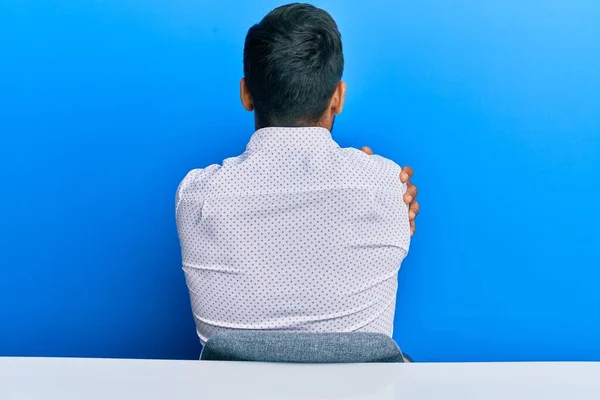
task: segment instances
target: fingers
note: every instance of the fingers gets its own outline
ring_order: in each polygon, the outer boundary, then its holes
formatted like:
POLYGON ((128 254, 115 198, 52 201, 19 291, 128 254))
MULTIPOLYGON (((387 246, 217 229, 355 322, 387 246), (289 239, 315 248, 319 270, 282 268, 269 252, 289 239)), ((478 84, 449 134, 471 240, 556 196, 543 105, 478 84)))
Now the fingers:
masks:
POLYGON ((408 212, 409 218, 410 220, 414 220, 418 214, 420 209, 420 203, 419 205, 418 201, 414 200, 409 206, 409 214, 408 212))
POLYGON ((415 219, 419 212, 420 208, 420 204, 416 201, 416 197, 418 193, 418 190, 416 186, 410 182, 410 180, 414 174, 413 168, 407 166, 401 169, 400 178, 401 182, 407 184, 407 190, 403 198, 404 202, 409 206, 409 210, 408 214, 409 218, 411 237, 415 234, 416 230, 416 226, 415 219))
POLYGON ((408 166, 405 166, 402 170, 400 175, 400 179, 402 183, 407 183, 411 179, 414 174, 414 172, 412 168, 408 166))
POLYGON ((367 154, 369 155, 373 155, 374 154, 372 150, 370 150, 372 149, 366 146, 365 146, 361 148, 361 152, 362 151, 367 154))
POLYGON ((404 195, 403 199, 406 204, 410 205, 418 194, 418 191, 416 186, 409 182, 407 184, 407 190, 405 194, 404 195))

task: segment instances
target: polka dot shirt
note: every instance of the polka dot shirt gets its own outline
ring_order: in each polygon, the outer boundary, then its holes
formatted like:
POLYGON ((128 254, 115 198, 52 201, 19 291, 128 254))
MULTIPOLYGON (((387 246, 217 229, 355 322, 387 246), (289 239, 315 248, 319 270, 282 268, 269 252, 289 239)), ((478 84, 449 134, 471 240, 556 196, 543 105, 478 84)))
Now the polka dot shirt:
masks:
POLYGON ((222 164, 191 171, 180 184, 177 194, 176 215, 184 271, 199 337, 203 343, 213 334, 227 330, 277 330, 327 332, 367 331, 392 335, 398 272, 402 261, 408 252, 410 241, 408 210, 402 199, 406 186, 399 181, 400 167, 392 161, 351 148, 340 148, 325 128, 266 128, 256 131, 242 156, 224 160, 222 164))

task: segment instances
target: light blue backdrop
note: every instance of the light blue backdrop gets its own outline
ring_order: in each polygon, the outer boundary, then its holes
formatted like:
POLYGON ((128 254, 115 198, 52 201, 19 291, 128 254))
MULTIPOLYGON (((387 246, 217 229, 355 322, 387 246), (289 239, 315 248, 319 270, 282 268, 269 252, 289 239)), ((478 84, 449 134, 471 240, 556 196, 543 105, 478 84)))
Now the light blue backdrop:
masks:
MULTIPOLYGON (((594 0, 336 1, 317 1, 336 17, 344 38, 348 94, 345 112, 338 120, 334 137, 344 146, 371 146, 378 153, 414 167, 422 205, 417 235, 401 272, 394 338, 418 360, 600 360, 600 265, 599 248, 600 199, 600 3, 594 0)), ((275 1, 105 0, 1 0, 0 9, 0 355, 196 358, 199 352, 182 272, 173 214, 175 188, 187 171, 241 153, 252 131, 252 117, 239 106, 238 83, 242 70, 242 47, 246 29, 279 3, 275 1)))

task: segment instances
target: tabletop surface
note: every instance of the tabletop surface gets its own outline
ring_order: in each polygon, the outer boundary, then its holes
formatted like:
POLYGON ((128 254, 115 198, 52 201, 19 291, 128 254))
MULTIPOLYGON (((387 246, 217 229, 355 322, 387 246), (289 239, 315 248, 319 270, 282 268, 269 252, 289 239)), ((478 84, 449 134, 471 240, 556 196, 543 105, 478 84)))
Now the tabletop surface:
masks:
POLYGON ((0 400, 42 399, 47 400, 87 399, 91 400, 220 399, 440 399, 448 400, 459 399, 597 399, 600 394, 600 363, 501 363, 465 364, 375 364, 305 365, 186 361, 91 359, 14 358, 0 358, 0 400))

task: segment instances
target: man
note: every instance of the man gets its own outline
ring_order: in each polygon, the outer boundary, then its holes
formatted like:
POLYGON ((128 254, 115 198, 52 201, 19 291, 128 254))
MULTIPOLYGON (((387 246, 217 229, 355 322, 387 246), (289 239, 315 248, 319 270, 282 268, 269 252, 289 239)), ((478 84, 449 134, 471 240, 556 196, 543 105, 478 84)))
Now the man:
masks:
POLYGON ((341 149, 331 137, 335 116, 343 110, 346 86, 341 79, 344 64, 341 37, 335 22, 326 11, 305 4, 291 4, 274 10, 247 32, 244 53, 244 77, 241 82, 241 100, 245 110, 254 111, 256 130, 242 156, 224 160, 222 164, 191 171, 180 184, 177 195, 176 215, 184 269, 199 337, 203 344, 213 334, 228 330, 278 330, 328 332, 366 331, 392 334, 399 266, 407 253, 419 206, 415 200, 416 188, 405 184, 413 173, 409 167, 403 170, 392 161, 373 155, 370 150, 341 149))

